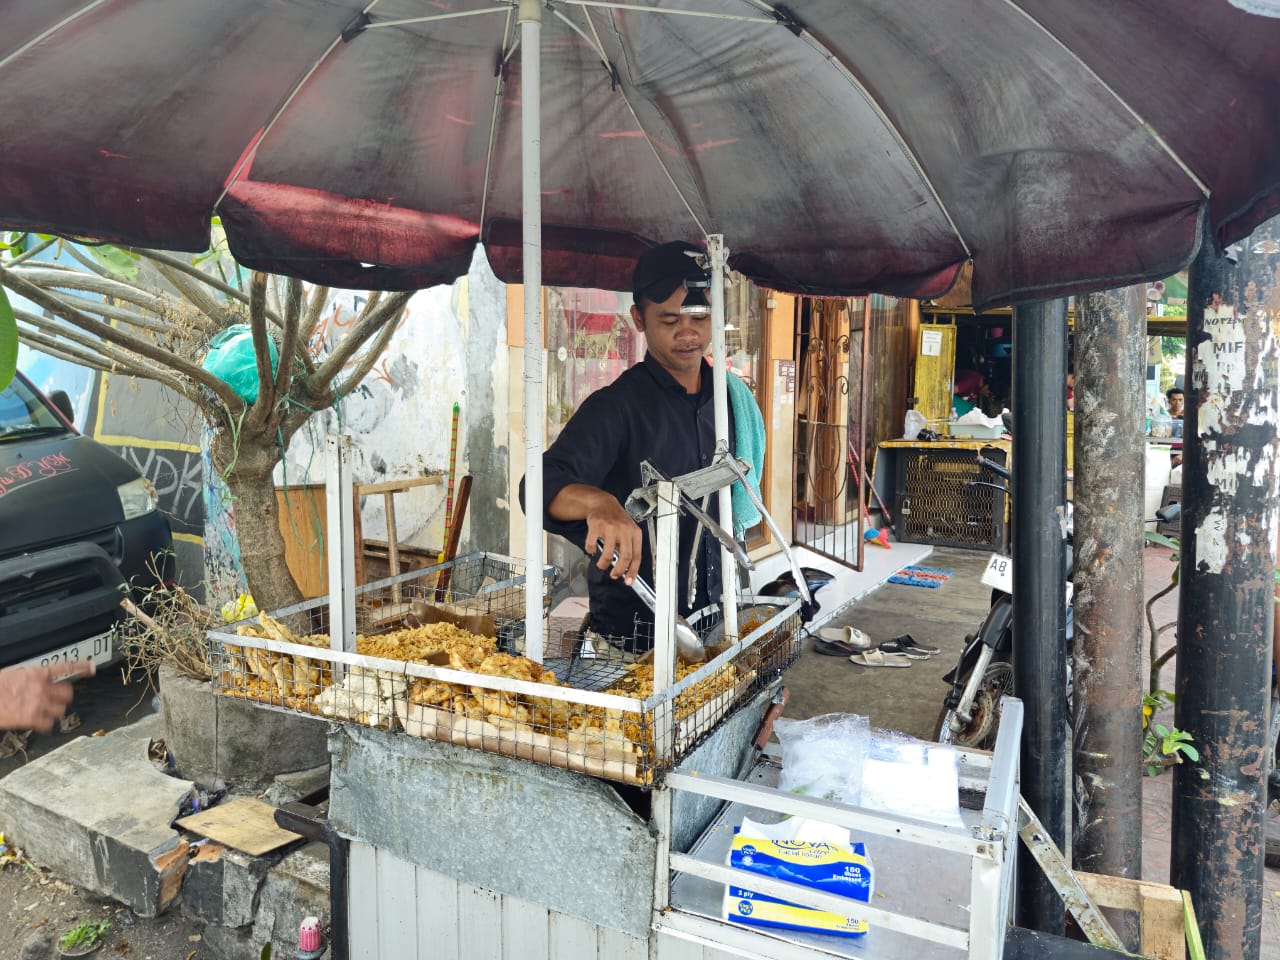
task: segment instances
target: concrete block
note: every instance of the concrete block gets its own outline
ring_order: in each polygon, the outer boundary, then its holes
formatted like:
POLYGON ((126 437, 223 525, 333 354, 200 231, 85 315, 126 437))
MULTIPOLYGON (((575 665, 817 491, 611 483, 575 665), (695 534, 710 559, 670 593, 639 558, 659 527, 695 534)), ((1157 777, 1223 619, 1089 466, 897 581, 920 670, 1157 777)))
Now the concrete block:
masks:
POLYGON ((308 797, 329 785, 330 771, 330 763, 325 764, 306 770, 281 774, 274 779, 270 787, 266 790, 265 799, 273 805, 280 806, 297 801, 304 797, 308 797))
POLYGON ((251 940, 258 947, 267 942, 273 943, 273 955, 290 957, 297 943, 299 923, 309 915, 325 919, 330 913, 329 888, 329 848, 323 843, 311 842, 291 853, 270 869, 262 888, 251 940))
POLYGON ((32 858, 74 884, 127 905, 140 916, 153 918, 165 910, 179 894, 188 859, 188 845, 170 825, 193 783, 163 775, 147 758, 150 740, 163 734, 161 719, 154 715, 101 737, 81 737, 33 761, 0 780, 0 829, 32 858))
POLYGON ((310 770, 328 763, 326 736, 328 723, 322 719, 267 709, 248 701, 215 695, 210 684, 185 678, 168 668, 160 668, 160 697, 166 743, 182 776, 211 787, 218 780, 248 790, 264 790, 281 774, 310 770))
POLYGON ((188 866, 182 890, 181 908, 184 915, 207 924, 228 927, 245 927, 253 923, 260 891, 270 866, 270 860, 255 857, 210 841, 197 847, 188 866))

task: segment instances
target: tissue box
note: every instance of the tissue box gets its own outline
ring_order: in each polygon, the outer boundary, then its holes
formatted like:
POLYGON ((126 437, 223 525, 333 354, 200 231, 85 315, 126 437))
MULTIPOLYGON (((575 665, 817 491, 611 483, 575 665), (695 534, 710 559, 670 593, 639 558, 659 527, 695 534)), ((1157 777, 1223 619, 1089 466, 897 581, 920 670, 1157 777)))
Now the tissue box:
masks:
MULTIPOLYGON (((850 841, 848 830, 798 817, 775 825, 757 824, 745 818, 734 838, 727 859, 727 865, 850 898, 850 907, 869 902, 873 887, 871 865, 863 843, 850 841)), ((845 936, 861 936, 869 930, 865 920, 799 905, 730 884, 725 891, 723 917, 731 922, 752 926, 814 931, 845 936)))

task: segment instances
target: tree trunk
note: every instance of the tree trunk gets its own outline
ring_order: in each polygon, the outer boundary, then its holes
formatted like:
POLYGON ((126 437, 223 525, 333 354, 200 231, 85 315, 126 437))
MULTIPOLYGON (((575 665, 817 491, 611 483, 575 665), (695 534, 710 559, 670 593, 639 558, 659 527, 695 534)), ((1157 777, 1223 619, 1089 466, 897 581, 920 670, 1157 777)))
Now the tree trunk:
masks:
POLYGON ((243 431, 233 452, 230 439, 220 432, 213 441, 213 461, 224 474, 233 499, 231 505, 241 555, 240 559, 249 590, 259 610, 270 611, 299 602, 302 596, 288 569, 285 558, 285 543, 280 530, 273 471, 278 459, 278 449, 274 436, 258 438, 243 431), (225 466, 234 461, 234 469, 226 475, 225 466))

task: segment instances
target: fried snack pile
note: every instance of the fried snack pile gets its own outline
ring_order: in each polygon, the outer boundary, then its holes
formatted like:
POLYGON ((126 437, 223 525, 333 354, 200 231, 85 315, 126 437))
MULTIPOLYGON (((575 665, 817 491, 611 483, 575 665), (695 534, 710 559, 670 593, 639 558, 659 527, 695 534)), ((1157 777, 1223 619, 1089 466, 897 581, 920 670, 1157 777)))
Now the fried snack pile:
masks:
MULTIPOLYGON (((557 699, 494 690, 478 685, 408 677, 400 672, 350 666, 341 684, 334 684, 329 661, 227 644, 226 651, 232 663, 244 666, 224 674, 224 685, 233 692, 322 715, 378 726, 391 721, 397 701, 484 721, 505 729, 520 729, 572 740, 650 746, 653 715, 573 703, 557 699)), ((375 636, 357 636, 358 654, 385 659, 426 662, 456 670, 550 686, 561 686, 554 672, 527 658, 499 652, 495 638, 481 636, 444 622, 396 630, 375 636)), ((730 664, 676 697, 675 716, 678 721, 692 716, 706 704, 732 692, 741 678, 730 664)), ((239 635, 328 649, 328 635, 299 636, 266 614, 259 614, 259 626, 243 625, 236 628, 239 635)), ((653 664, 636 662, 605 692, 643 701, 653 694, 653 664)), ((701 665, 679 664, 676 676, 677 681, 700 669, 701 665)))

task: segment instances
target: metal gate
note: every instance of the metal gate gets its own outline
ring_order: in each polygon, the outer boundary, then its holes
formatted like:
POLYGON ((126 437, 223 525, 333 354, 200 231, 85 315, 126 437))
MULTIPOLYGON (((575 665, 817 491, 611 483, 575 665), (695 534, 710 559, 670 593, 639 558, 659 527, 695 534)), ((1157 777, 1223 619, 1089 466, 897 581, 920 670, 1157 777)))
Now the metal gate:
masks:
POLYGON ((798 388, 795 439, 795 542, 854 569, 862 570, 868 478, 862 460, 865 438, 868 331, 868 300, 862 297, 846 299, 804 299, 798 302, 795 355, 801 359, 798 388))

